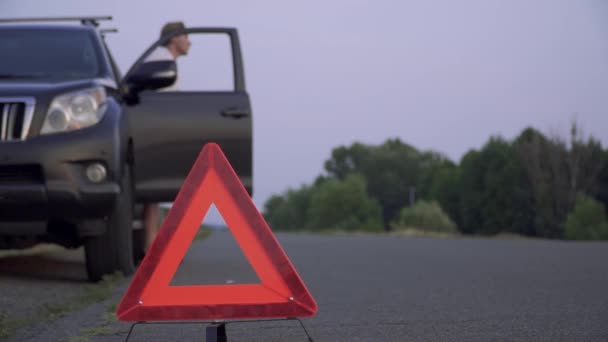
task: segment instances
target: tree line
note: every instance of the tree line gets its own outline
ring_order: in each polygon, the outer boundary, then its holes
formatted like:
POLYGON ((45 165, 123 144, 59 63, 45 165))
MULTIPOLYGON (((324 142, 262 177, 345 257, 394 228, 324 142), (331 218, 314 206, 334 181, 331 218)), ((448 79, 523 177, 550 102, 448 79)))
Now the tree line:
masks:
POLYGON ((511 142, 499 136, 493 136, 478 150, 469 150, 457 164, 436 151, 421 151, 399 139, 389 139, 379 146, 359 143, 334 148, 329 159, 324 162, 324 171, 314 182, 269 198, 264 205, 264 215, 271 227, 280 230, 320 230, 327 229, 387 231, 409 227, 433 230, 456 230, 464 234, 491 235, 499 233, 512 233, 535 237, 577 239, 608 239, 608 222, 606 218, 608 203, 608 153, 595 138, 583 136, 576 124, 572 124, 569 138, 545 135, 533 128, 526 128, 511 142))

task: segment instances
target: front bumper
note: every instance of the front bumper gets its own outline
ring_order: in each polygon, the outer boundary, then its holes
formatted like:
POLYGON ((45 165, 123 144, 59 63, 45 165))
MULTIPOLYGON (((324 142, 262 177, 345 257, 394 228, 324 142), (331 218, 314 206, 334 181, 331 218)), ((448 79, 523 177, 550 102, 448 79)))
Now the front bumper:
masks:
POLYGON ((119 185, 119 150, 116 146, 120 144, 115 129, 103 119, 98 125, 72 132, 38 136, 22 141, 0 141, 0 221, 40 221, 61 220, 71 222, 78 222, 85 219, 101 218, 109 214, 121 189, 119 185), (93 183, 87 179, 85 169, 92 163, 99 163, 105 166, 107 171, 107 179, 99 183, 93 183))

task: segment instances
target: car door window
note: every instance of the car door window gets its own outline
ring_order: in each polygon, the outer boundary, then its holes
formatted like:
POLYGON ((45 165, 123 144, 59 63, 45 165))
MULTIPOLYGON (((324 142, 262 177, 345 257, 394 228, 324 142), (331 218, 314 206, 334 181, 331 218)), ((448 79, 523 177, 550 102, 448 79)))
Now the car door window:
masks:
POLYGON ((233 57, 232 57, 230 37, 226 34, 217 33, 219 34, 190 34, 189 38, 191 45, 188 55, 177 58, 178 69, 178 89, 181 91, 234 91, 233 57))

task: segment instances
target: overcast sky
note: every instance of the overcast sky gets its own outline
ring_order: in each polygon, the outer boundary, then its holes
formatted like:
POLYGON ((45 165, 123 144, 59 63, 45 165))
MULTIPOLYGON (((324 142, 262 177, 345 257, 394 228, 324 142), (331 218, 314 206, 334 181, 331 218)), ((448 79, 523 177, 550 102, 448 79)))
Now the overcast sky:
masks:
POLYGON ((333 147, 357 141, 376 145, 392 137, 398 137, 419 149, 439 151, 457 162, 469 149, 481 147, 495 133, 512 140, 525 126, 533 126, 546 133, 566 134, 570 121, 576 117, 586 133, 600 139, 605 147, 608 143, 608 2, 604 0, 373 0, 330 0, 284 1, 276 0, 166 1, 0 0, 0 17, 31 16, 112 15, 115 19, 110 25, 121 31, 107 39, 122 72, 157 38, 159 29, 165 21, 181 19, 189 26, 233 26, 239 29, 245 62, 247 84, 254 110, 254 167, 255 201, 260 208, 269 196, 311 182, 319 174, 333 147))

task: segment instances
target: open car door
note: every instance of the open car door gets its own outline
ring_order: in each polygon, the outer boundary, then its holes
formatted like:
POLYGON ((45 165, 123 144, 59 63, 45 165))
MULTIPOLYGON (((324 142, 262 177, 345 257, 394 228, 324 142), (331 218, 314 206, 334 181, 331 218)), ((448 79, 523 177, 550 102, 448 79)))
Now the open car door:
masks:
MULTIPOLYGON (((169 35, 158 40, 141 56, 125 76, 123 86, 129 87, 129 77, 145 65, 146 58, 157 48, 174 36, 185 33, 190 37, 197 35, 227 35, 230 43, 233 85, 232 90, 172 91, 144 90, 135 95, 136 100, 127 106, 127 113, 130 124, 130 133, 133 145, 135 192, 137 201, 165 202, 173 201, 203 146, 209 142, 218 143, 250 194, 252 193, 252 115, 249 97, 246 91, 243 64, 237 30, 232 28, 188 28, 169 35)), ((186 56, 182 58, 193 58, 193 56, 186 56)))

